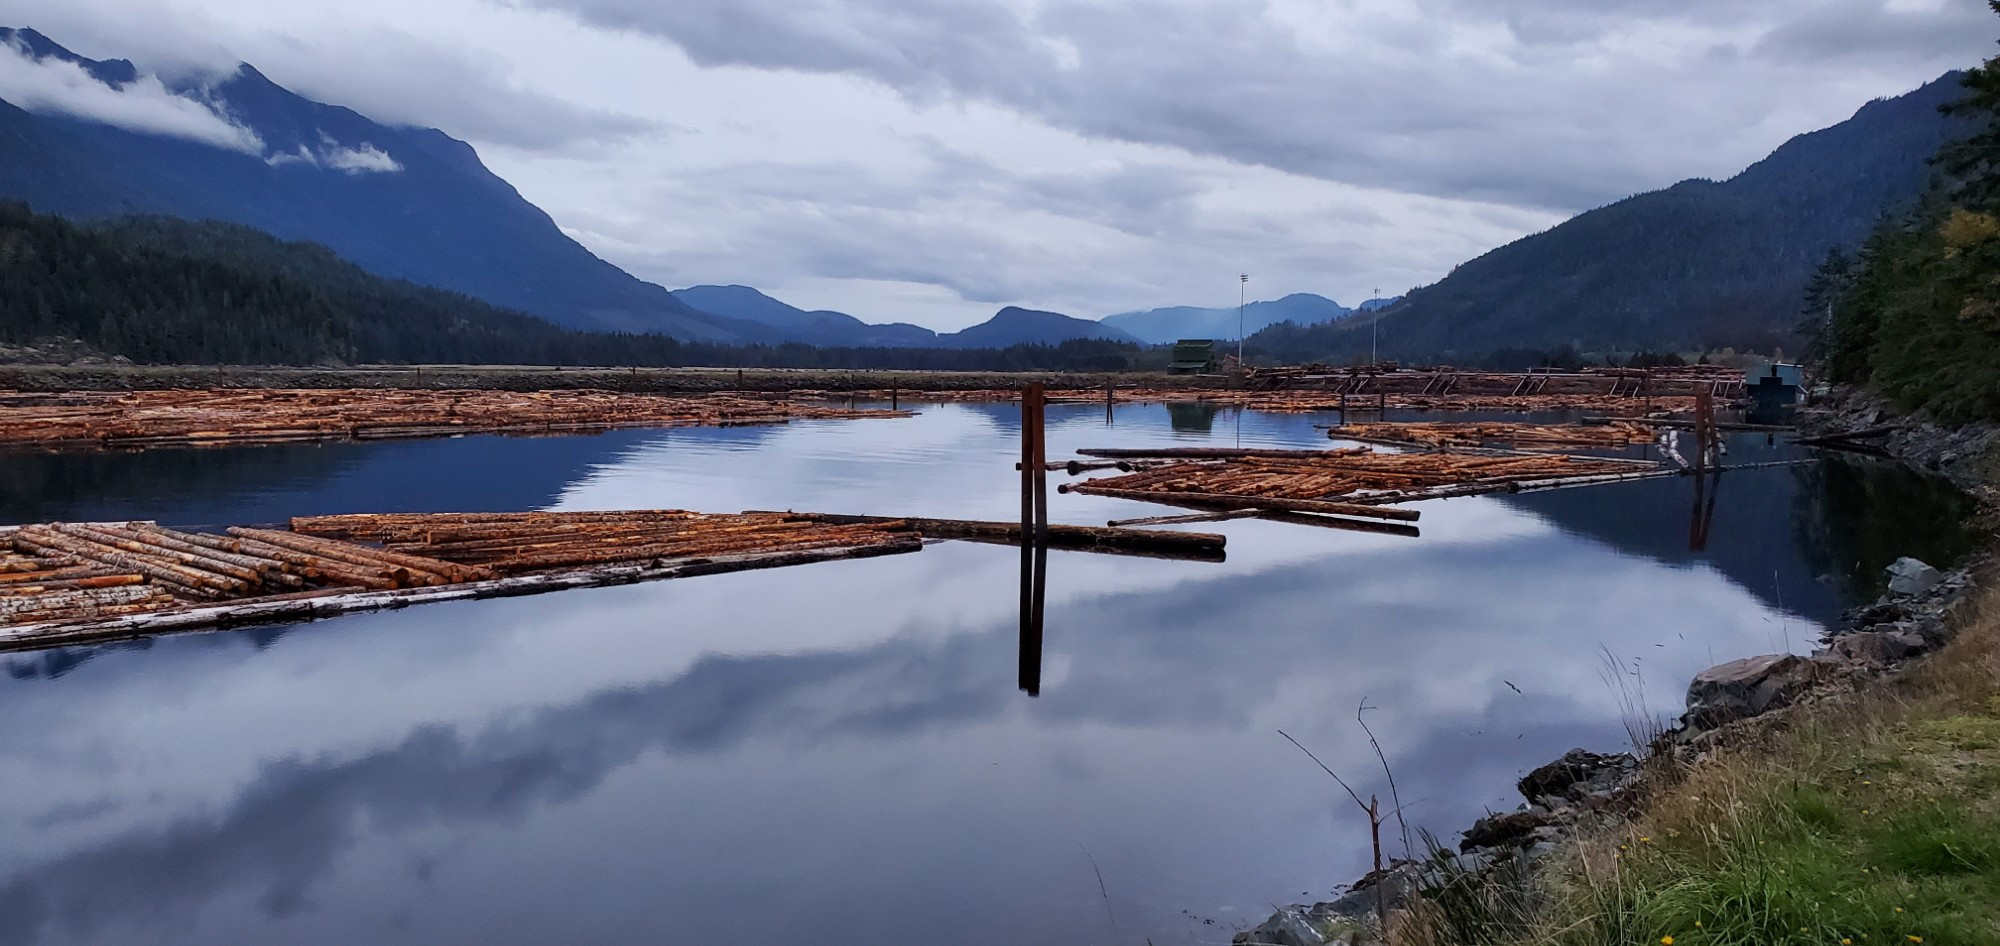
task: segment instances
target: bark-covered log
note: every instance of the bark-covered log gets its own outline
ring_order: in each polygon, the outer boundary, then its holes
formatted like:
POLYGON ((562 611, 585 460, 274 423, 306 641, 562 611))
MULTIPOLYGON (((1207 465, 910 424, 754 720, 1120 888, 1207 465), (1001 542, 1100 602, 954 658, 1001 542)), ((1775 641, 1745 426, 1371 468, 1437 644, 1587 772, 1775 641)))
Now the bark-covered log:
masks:
POLYGON ((248 583, 205 572, 201 572, 96 544, 46 528, 24 527, 13 535, 14 546, 30 551, 72 555, 140 574, 167 585, 176 592, 199 598, 222 598, 248 590, 248 583))
POLYGON ((1422 512, 1411 509, 1398 509, 1341 502, 1227 495, 1189 492, 1141 491, 1104 488, 1083 484, 1076 491, 1094 495, 1133 500, 1168 502, 1179 505, 1196 505, 1227 509, 1264 509, 1276 511, 1305 512, 1410 522, 1419 520, 1422 512))
MULTIPOLYGON (((1227 545, 1225 536, 1211 533, 1160 531, 1067 525, 1049 525, 1048 530, 1049 548, 1127 549, 1156 551, 1219 552, 1227 545)), ((899 522, 927 537, 992 541, 1017 544, 1021 541, 1020 523, 905 517, 893 519, 885 517, 794 512, 787 515, 810 521, 846 524, 877 524, 899 522)))

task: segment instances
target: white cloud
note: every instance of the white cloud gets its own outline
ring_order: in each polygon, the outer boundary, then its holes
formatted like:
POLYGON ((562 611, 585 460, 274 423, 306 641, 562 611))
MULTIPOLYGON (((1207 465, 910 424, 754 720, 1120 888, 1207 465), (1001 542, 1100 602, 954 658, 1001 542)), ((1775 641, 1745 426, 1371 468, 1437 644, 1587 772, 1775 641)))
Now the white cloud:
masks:
POLYGON ((402 171, 402 166, 386 153, 370 143, 364 142, 354 147, 348 147, 328 140, 319 157, 324 166, 350 174, 381 173, 393 173, 402 171))
POLYGON ((74 63, 52 58, 36 60, 17 44, 0 44, 0 98, 30 112, 59 114, 103 123, 133 131, 185 139, 252 155, 262 155, 265 146, 256 133, 240 125, 208 103, 170 92, 156 75, 143 75, 118 87, 105 84, 74 63))
POLYGON ((266 163, 274 167, 298 164, 318 166, 318 157, 303 145, 299 145, 294 151, 286 151, 273 152, 265 157, 266 163))
POLYGON ((336 170, 351 175, 374 173, 397 173, 403 170, 401 164, 371 143, 364 142, 354 147, 344 146, 322 133, 322 147, 317 153, 303 143, 291 151, 274 152, 264 158, 271 166, 301 165, 336 170))

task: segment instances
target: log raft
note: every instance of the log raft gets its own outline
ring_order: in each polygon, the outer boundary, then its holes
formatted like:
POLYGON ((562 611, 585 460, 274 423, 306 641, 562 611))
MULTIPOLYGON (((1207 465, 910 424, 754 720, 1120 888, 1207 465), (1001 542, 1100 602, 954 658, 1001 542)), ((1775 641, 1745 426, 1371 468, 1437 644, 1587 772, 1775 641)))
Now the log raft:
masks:
POLYGON ((278 389, 218 390, 137 391, 111 394, 83 392, 25 399, 0 397, 0 445, 56 449, 123 449, 458 436, 471 433, 528 435, 595 432, 620 428, 781 424, 796 419, 892 418, 913 416, 900 410, 862 410, 729 395, 673 396, 590 390, 529 393, 481 390, 278 389))
MULTIPOLYGON (((1416 510, 1391 510, 1378 507, 1414 500, 1620 481, 1679 473, 1653 463, 1636 463, 1630 459, 1482 450, 1476 452, 1445 449, 1404 453, 1379 453, 1365 447, 1340 450, 1306 451, 1199 449, 1180 462, 1128 474, 1063 484, 1060 491, 1161 503, 1188 508, 1243 509, 1410 521, 1417 519, 1416 510)), ((1142 451, 1088 451, 1086 455, 1146 453, 1142 451)))
MULTIPOLYGON (((934 539, 1019 542, 1019 524, 785 512, 704 513, 679 510, 646 511, 343 515, 294 518, 287 528, 228 527, 219 534, 168 529, 153 522, 48 523, 0 527, 0 651, 307 619, 428 602, 518 595, 912 552, 934 539)), ((1053 526, 1050 539, 1058 547, 1204 561, 1221 560, 1224 539, 1212 534, 1053 526)))
POLYGON ((1605 418, 1595 424, 1535 424, 1504 422, 1436 423, 1356 423, 1332 427, 1327 433, 1331 439, 1403 447, 1440 448, 1480 447, 1491 445, 1543 448, 1587 448, 1620 449, 1650 442, 1655 437, 1651 421, 1605 418))

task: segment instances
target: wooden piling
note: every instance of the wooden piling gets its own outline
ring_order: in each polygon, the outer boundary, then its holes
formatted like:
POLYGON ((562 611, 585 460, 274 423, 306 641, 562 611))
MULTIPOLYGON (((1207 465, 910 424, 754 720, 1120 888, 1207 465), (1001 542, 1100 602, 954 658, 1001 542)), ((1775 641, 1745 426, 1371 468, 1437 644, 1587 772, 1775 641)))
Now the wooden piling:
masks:
POLYGON ((1022 465, 1023 481, 1022 535, 1034 535, 1036 542, 1045 542, 1048 534, 1046 459, 1044 422, 1045 416, 1045 386, 1040 382, 1032 382, 1023 387, 1021 400, 1023 451, 1022 465))
POLYGON ((1021 546, 1021 625, 1018 649, 1018 687, 1031 697, 1039 697, 1044 637, 1044 614, 1046 594, 1047 545, 1031 542, 1021 546))

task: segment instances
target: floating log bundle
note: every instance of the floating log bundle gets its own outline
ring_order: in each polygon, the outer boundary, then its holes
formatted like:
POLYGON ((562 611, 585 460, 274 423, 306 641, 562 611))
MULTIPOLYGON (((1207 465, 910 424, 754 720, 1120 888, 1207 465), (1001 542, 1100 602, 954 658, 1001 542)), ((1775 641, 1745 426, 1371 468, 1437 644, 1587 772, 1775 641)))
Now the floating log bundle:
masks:
POLYGON ((731 395, 680 396, 633 394, 591 390, 534 392, 477 390, 291 389, 141 391, 109 394, 86 392, 0 399, 0 444, 56 448, 234 444, 447 436, 468 433, 573 433, 632 427, 718 426, 784 423, 793 419, 835 419, 907 417, 907 412, 851 409, 731 395))
POLYGON ((1303 391, 1242 397, 1235 402, 1249 409, 1273 413, 1295 413, 1341 411, 1371 412, 1378 408, 1419 411, 1456 411, 1479 410, 1526 412, 1590 410, 1612 415, 1637 416, 1656 410, 1691 410, 1696 400, 1693 396, 1659 396, 1643 399, 1605 393, 1511 394, 1421 394, 1393 392, 1357 394, 1346 397, 1303 391))
MULTIPOLYGON (((784 512, 704 513, 681 510, 344 515, 295 518, 288 528, 231 527, 218 534, 172 530, 151 522, 55 523, 0 527, 0 650, 313 618, 427 602, 516 595, 910 552, 932 537, 1018 543, 1019 524, 784 512)), ((1204 561, 1221 560, 1224 537, 1203 533, 1052 526, 1051 543, 1059 547, 1204 561)))
POLYGON ((827 549, 863 550, 922 539, 904 520, 882 519, 838 525, 777 513, 708 514, 676 510, 620 512, 547 512, 492 514, 403 514, 302 517, 291 520, 296 539, 326 543, 356 537, 381 543, 390 555, 425 558, 504 575, 635 562, 827 549))
POLYGON ((510 595, 911 551, 921 548, 924 536, 899 519, 836 524, 780 514, 715 515, 672 510, 652 512, 302 517, 291 529, 232 527, 219 534, 176 531, 150 522, 34 524, 0 529, 0 649, 313 617, 437 600, 510 595))
MULTIPOLYGON (((1495 455, 1491 453, 1438 452, 1385 454, 1364 450, 1326 451, 1319 456, 1295 457, 1247 455, 1223 459, 1196 460, 1124 475, 1062 485, 1061 491, 1184 505, 1208 505, 1221 508, 1252 508, 1362 516, 1358 510, 1387 503, 1584 482, 1604 482, 1672 473, 1630 461, 1562 455, 1495 455)), ((1380 517, 1389 511, 1373 510, 1380 517)))
POLYGON ((1501 422, 1437 423, 1420 422, 1347 424, 1331 428, 1327 434, 1333 439, 1402 446, 1443 447, 1515 446, 1538 448, 1566 448, 1585 447, 1617 449, 1650 442, 1654 435, 1653 428, 1643 421, 1609 419, 1600 424, 1532 424, 1501 422))
MULTIPOLYGON (((1229 390, 1220 388, 1116 388, 1108 394, 1103 388, 1050 390, 1045 397, 1049 404, 1205 403, 1275 413, 1294 413, 1374 410, 1379 407, 1426 411, 1492 410, 1511 411, 1585 411, 1628 416, 1663 410, 1691 410, 1695 402, 1694 394, 1658 394, 1644 398, 1611 392, 1610 381, 1597 385, 1604 390, 1537 394, 1511 392, 1519 376, 1495 375, 1489 393, 1426 393, 1424 384, 1398 379, 1386 383, 1384 391, 1365 384, 1343 395, 1338 389, 1229 390)), ((1019 390, 992 390, 901 392, 901 399, 943 403, 1007 402, 1019 399, 1019 390)), ((795 397, 823 395, 836 400, 889 401, 896 394, 886 390, 839 393, 793 391, 795 397)))
POLYGON ((330 589, 395 589, 491 578, 488 572, 351 545, 310 546, 304 537, 269 530, 232 529, 230 537, 177 531, 148 522, 118 523, 54 523, 19 526, 5 534, 12 553, 0 561, 0 595, 10 600, 0 607, 0 624, 98 618, 163 609, 192 602, 233 601, 330 589))

